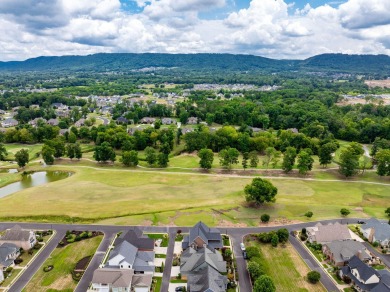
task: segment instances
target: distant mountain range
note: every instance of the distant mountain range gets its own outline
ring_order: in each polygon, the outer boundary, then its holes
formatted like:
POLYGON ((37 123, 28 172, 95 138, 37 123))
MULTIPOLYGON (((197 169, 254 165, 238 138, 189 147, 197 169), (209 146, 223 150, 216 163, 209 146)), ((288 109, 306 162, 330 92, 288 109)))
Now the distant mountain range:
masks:
POLYGON ((129 72, 128 71, 154 67, 196 71, 204 70, 211 71, 229 71, 242 72, 246 71, 255 72, 300 71, 312 71, 350 73, 377 73, 390 75, 390 56, 384 55, 357 55, 335 54, 325 54, 319 55, 303 60, 279 60, 250 55, 216 54, 159 54, 147 53, 143 54, 125 53, 104 53, 84 56, 37 57, 23 61, 0 62, 0 71, 24 72, 33 71, 75 71, 94 72, 117 71, 129 72))

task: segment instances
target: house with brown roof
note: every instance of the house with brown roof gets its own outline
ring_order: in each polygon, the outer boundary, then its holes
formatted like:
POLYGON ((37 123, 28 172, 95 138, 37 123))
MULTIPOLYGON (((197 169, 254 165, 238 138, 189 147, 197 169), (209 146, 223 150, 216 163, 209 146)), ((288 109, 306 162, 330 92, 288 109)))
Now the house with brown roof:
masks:
POLYGON ((15 225, 15 226, 11 228, 6 230, 4 234, 0 238, 0 244, 8 243, 13 244, 19 248, 21 248, 24 250, 28 250, 32 248, 37 242, 35 232, 31 230, 22 229, 19 225, 15 225))
POLYGON ((101 268, 94 271, 92 282, 92 288, 94 291, 103 292, 131 291, 138 292, 149 292, 152 282, 152 274, 134 274, 134 270, 130 269, 119 269, 101 268))
POLYGON ((322 223, 317 223, 314 227, 310 227, 306 228, 308 237, 308 241, 312 243, 315 242, 323 244, 329 243, 333 241, 340 240, 352 240, 351 232, 346 225, 343 225, 337 222, 333 224, 331 223, 326 225, 320 224, 322 223))
POLYGON ((153 124, 156 120, 156 118, 149 117, 145 117, 141 119, 140 122, 142 124, 153 124))
POLYGON ((58 126, 59 122, 59 120, 57 119, 50 119, 47 121, 47 125, 48 124, 52 126, 58 126))

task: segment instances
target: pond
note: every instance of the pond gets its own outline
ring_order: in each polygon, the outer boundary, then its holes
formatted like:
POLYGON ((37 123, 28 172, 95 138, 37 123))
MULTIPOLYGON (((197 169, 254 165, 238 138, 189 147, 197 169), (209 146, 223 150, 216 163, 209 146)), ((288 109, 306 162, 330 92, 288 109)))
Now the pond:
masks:
POLYGON ((28 188, 37 186, 56 181, 69 177, 73 174, 71 172, 53 171, 40 171, 42 172, 37 172, 29 174, 22 175, 22 180, 8 185, 0 188, 0 198, 10 195, 17 192, 28 188))

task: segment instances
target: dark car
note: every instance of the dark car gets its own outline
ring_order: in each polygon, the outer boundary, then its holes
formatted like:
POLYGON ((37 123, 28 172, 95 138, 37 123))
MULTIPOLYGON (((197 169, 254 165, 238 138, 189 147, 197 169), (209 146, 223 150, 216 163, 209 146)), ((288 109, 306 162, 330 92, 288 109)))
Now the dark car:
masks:
POLYGON ((365 224, 365 222, 363 221, 357 221, 358 224, 365 224))
POLYGON ((244 259, 248 259, 248 257, 246 251, 243 251, 243 257, 244 259))
POLYGON ((176 287, 175 290, 176 291, 185 291, 185 287, 183 286, 178 286, 180 287, 176 287))

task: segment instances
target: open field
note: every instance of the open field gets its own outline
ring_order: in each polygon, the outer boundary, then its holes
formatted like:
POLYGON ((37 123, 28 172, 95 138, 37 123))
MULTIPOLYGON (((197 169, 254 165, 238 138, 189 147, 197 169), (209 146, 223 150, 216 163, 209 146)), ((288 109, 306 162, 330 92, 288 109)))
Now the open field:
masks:
MULTIPOLYGON (((388 204, 390 197, 390 183, 387 178, 381 184, 347 181, 328 181, 302 180, 298 178, 271 178, 272 182, 279 190, 275 204, 269 204, 257 209, 246 207, 243 189, 245 185, 251 182, 253 176, 243 176, 224 174, 183 173, 163 171, 139 170, 116 168, 83 166, 76 163, 70 165, 57 165, 44 168, 46 170, 70 170, 76 173, 72 177, 21 191, 0 200, 0 214, 2 220, 97 222, 107 224, 159 224, 192 225, 202 217, 207 224, 216 225, 243 223, 250 225, 258 225, 260 214, 267 212, 273 219, 278 218, 292 220, 308 220, 302 215, 309 210, 314 213, 312 220, 340 217, 339 211, 343 206, 351 209, 351 215, 360 217, 371 216, 384 217, 384 207, 388 204)), ((37 170, 43 168, 32 168, 37 170)))
POLYGON ((265 271, 273 280, 276 287, 276 291, 294 292, 299 291, 308 291, 313 292, 326 291, 324 287, 319 283, 314 285, 309 283, 305 278, 306 274, 311 270, 304 262, 297 252, 290 243, 286 243, 285 247, 279 246, 275 248, 268 244, 250 243, 253 245, 258 246, 261 252, 265 271))
POLYGON ((43 144, 26 145, 28 144, 5 144, 6 149, 8 153, 7 160, 14 160, 15 158, 15 153, 20 150, 23 149, 27 149, 29 153, 29 155, 30 161, 37 158, 37 154, 41 151, 42 145, 43 144))
POLYGON ((102 235, 92 238, 70 244, 62 248, 56 248, 51 255, 37 272, 25 288, 24 291, 37 291, 37 292, 50 290, 51 291, 73 291, 77 284, 72 278, 71 272, 78 261, 87 256, 94 254, 102 239, 102 235), (43 267, 47 266, 52 265, 54 266, 53 270, 46 272, 43 271, 43 267))
POLYGON ((387 80, 366 80, 365 83, 367 85, 370 87, 379 87, 386 88, 384 87, 390 88, 390 79, 385 79, 387 80))

